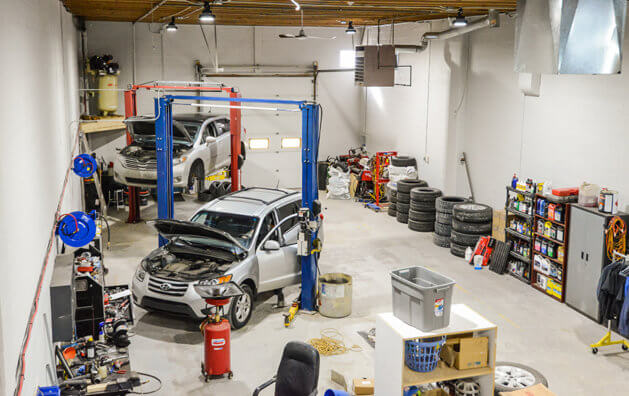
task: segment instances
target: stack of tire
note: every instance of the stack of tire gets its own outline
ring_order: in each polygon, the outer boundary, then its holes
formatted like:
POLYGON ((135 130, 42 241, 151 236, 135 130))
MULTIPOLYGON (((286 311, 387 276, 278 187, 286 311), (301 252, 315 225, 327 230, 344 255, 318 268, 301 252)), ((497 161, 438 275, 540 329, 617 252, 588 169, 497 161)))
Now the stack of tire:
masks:
POLYGON ((396 217, 397 215, 397 187, 390 183, 386 185, 387 192, 387 196, 390 203, 387 212, 389 216, 396 217))
POLYGON ((452 215, 453 208, 455 205, 467 202, 466 198, 454 196, 440 196, 435 201, 436 212, 434 228, 433 241, 435 245, 445 248, 450 248, 451 244, 450 237, 451 237, 452 215))
POLYGON ((413 157, 407 156, 403 156, 399 155, 401 156, 395 156, 391 157, 391 159, 390 163, 392 166, 399 167, 416 167, 417 163, 415 158, 413 157))
POLYGON ((435 200, 443 194, 439 189, 428 187, 417 187, 410 190, 410 207, 408 219, 408 225, 409 229, 419 232, 430 232, 434 231, 436 217, 435 200))
POLYGON ((397 182, 396 205, 396 213, 397 221, 401 223, 408 223, 409 219, 410 205, 411 200, 410 193, 413 188, 420 187, 426 187, 428 186, 427 182, 423 180, 413 179, 404 179, 397 182))
POLYGON ((456 256, 461 257, 465 257, 465 250, 470 246, 473 250, 480 237, 491 234, 492 228, 493 211, 491 207, 483 204, 473 203, 463 203, 454 206, 452 216, 451 247, 451 253, 456 256))
POLYGON ((198 199, 203 202, 208 202, 227 194, 231 192, 231 181, 213 181, 207 190, 199 193, 198 199))

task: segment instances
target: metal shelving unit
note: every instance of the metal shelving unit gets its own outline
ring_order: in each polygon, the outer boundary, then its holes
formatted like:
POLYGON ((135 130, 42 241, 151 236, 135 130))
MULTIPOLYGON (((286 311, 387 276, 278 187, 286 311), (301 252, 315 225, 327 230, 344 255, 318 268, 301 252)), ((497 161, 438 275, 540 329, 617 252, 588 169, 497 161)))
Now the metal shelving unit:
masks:
POLYGON ((533 249, 533 234, 535 194, 530 192, 516 189, 510 186, 506 186, 505 214, 506 218, 505 225, 505 242, 509 244, 510 249, 508 270, 509 274, 522 281, 528 284, 531 284, 531 275, 532 261, 531 256, 533 249), (515 226, 518 223, 520 227, 515 226), (518 202, 517 206, 514 202, 518 202))

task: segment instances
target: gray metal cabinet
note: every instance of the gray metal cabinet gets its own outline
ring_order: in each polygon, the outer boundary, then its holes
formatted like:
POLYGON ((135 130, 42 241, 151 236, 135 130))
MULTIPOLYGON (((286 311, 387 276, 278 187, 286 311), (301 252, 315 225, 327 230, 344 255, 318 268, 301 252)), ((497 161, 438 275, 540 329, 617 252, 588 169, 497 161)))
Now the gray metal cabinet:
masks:
MULTIPOLYGON (((604 237, 604 233, 608 223, 613 216, 599 212, 594 208, 583 207, 575 204, 571 208, 569 238, 569 245, 567 269, 566 303, 573 308, 594 320, 598 320, 598 303, 596 294, 599 278, 603 267, 610 262, 606 255, 604 237)), ((628 221, 629 217, 626 213, 617 213, 623 220, 628 221)))

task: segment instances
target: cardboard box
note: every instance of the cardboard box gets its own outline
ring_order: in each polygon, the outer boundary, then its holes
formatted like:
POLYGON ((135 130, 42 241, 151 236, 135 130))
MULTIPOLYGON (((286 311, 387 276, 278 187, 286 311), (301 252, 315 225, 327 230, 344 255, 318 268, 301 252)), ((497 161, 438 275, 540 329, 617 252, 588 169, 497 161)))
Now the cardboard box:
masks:
POLYGON ((449 366, 461 370, 486 367, 488 363, 488 337, 471 337, 467 337, 451 338, 446 340, 446 343, 440 353, 441 359, 449 366))
POLYGON ((494 210, 493 212, 492 233, 492 237, 497 240, 505 242, 506 213, 504 209, 494 210))
POLYGON ((542 384, 538 384, 528 388, 515 391, 511 392, 501 392, 500 395, 503 396, 558 396, 549 390, 542 384))
POLYGON ((354 395, 374 395, 374 380, 367 378, 358 378, 353 380, 354 395))
POLYGON ((353 173, 351 173, 350 176, 350 180, 349 191, 350 195, 352 198, 355 197, 356 191, 358 187, 359 181, 358 177, 353 173))
POLYGON ((439 389, 435 389, 426 391, 421 392, 421 396, 449 396, 449 393, 440 388, 439 389))

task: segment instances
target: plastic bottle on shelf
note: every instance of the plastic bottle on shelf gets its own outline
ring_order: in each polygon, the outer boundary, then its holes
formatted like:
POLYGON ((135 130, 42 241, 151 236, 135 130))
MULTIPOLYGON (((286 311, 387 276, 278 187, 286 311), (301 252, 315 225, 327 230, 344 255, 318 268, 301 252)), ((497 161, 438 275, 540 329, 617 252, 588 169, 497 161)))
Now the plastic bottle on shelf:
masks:
POLYGON ((511 183, 511 187, 515 189, 517 186, 518 181, 518 177, 517 177, 516 173, 514 173, 511 183))
POLYGON ((555 211, 555 215, 554 217, 555 221, 559 222, 563 222, 563 211, 564 211, 563 207, 559 206, 558 206, 555 211))

